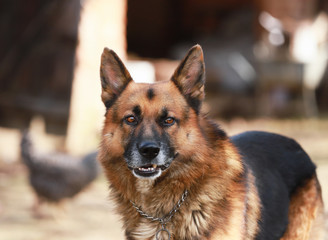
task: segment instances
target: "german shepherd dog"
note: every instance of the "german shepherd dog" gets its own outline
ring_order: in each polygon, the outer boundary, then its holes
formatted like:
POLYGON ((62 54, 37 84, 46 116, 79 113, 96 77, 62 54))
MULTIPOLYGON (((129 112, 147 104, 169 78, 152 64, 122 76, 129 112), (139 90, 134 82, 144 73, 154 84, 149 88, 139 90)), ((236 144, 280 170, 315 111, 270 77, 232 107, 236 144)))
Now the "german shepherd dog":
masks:
POLYGON ((204 95, 205 71, 202 48, 196 44, 187 54, 175 71, 171 79, 153 84, 135 83, 119 57, 111 50, 105 48, 101 57, 101 68, 102 100, 106 108, 105 118, 100 149, 98 157, 104 169, 111 188, 111 194, 116 204, 116 210, 122 217, 126 239, 131 240, 148 239, 201 240, 245 240, 254 239, 261 240, 294 239, 301 240, 322 238, 323 208, 320 185, 315 172, 316 167, 298 143, 291 139, 280 135, 264 132, 246 132, 229 138, 224 131, 200 111, 204 95))

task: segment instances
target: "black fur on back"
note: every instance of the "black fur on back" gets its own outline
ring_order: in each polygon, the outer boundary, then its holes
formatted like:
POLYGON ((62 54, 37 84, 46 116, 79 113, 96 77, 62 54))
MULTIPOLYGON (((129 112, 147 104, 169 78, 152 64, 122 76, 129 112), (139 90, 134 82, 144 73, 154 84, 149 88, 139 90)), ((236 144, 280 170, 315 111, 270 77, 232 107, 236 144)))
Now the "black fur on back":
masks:
POLYGON ((316 167, 306 153, 297 142, 292 139, 277 134, 255 131, 243 133, 232 137, 231 140, 239 150, 244 162, 244 166, 254 174, 262 206, 261 214, 260 231, 256 239, 259 240, 273 240, 280 239, 286 229, 288 222, 288 208, 291 195, 295 190, 299 186, 307 179, 314 175, 316 167))

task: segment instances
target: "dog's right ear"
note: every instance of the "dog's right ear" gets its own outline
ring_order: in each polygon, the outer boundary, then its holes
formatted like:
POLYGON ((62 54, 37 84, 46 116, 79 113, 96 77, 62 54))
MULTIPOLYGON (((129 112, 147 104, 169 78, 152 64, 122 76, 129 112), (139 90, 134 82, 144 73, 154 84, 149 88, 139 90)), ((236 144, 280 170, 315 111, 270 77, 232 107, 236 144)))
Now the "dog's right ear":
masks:
POLYGON ((110 108, 117 98, 123 91, 132 79, 128 71, 121 60, 118 56, 114 51, 107 48, 104 48, 101 58, 101 62, 100 73, 102 88, 102 100, 105 105, 107 109, 110 108))

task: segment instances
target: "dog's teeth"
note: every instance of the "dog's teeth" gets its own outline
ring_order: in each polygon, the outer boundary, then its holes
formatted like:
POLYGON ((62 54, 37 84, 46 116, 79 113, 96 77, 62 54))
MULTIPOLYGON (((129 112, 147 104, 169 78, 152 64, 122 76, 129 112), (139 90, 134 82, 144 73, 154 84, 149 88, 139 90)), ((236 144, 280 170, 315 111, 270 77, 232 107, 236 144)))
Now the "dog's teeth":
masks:
POLYGON ((141 171, 153 171, 156 169, 152 168, 138 168, 140 172, 141 171))
POLYGON ((149 167, 139 167, 138 170, 144 172, 148 172, 146 171, 150 172, 149 171, 153 172, 156 171, 156 170, 158 166, 157 164, 154 164, 149 167))

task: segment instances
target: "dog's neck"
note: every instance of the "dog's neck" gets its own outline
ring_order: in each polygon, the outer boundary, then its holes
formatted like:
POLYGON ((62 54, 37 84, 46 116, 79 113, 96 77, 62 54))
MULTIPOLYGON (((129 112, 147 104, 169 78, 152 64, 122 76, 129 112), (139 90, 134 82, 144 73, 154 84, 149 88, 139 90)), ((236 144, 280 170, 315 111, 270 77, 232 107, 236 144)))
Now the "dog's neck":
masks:
POLYGON ((179 200, 170 211, 170 212, 165 215, 160 217, 156 216, 153 216, 143 211, 142 208, 132 201, 130 201, 132 205, 142 218, 149 220, 151 222, 157 222, 162 226, 156 232, 155 236, 157 240, 158 238, 159 237, 163 235, 161 234, 167 235, 168 239, 172 238, 171 237, 171 233, 169 229, 167 229, 166 225, 171 222, 171 221, 174 216, 179 210, 182 205, 186 199, 188 195, 188 191, 186 189, 181 196, 179 200))
POLYGON ((136 182, 136 190, 142 195, 146 194, 150 192, 154 185, 155 181, 154 179, 137 179, 136 182))

